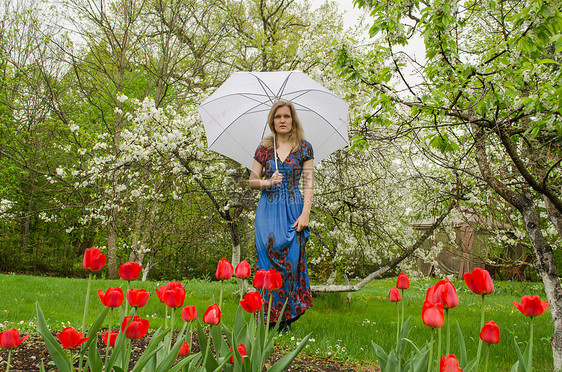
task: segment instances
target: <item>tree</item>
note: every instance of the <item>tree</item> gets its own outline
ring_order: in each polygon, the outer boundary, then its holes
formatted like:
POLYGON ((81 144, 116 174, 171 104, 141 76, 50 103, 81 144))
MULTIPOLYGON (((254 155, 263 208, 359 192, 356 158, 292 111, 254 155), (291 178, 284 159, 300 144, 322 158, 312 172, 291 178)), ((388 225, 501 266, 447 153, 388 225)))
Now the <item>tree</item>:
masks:
MULTIPOLYGON (((478 166, 478 173, 470 169, 462 170, 465 174, 484 182, 519 213, 536 258, 536 266, 542 278, 550 305, 555 331, 551 339, 555 370, 562 370, 562 293, 552 252, 560 235, 560 217, 562 210, 561 170, 562 153, 560 137, 562 133, 561 110, 560 39, 562 20, 559 8, 553 3, 540 1, 488 1, 448 2, 442 1, 376 2, 356 0, 356 4, 369 10, 374 19, 370 35, 379 37, 377 47, 366 58, 356 58, 352 49, 342 47, 339 61, 347 76, 377 90, 370 107, 382 111, 403 110, 408 113, 401 123, 410 130, 418 130, 422 141, 446 158, 472 157, 478 166), (424 61, 415 58, 405 46, 422 38, 425 46, 424 61), (554 236, 546 235, 544 210, 558 233, 554 236), (408 78, 414 70, 416 80, 408 78)), ((445 166, 457 166, 449 161, 445 166)))

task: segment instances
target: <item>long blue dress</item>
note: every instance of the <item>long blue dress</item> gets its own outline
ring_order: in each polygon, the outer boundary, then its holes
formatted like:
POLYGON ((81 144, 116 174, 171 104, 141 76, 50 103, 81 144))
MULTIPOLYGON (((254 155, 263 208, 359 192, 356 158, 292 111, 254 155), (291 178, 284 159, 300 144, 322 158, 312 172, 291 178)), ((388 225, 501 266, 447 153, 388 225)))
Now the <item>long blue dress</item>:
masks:
MULTIPOLYGON (((291 152, 283 162, 278 158, 277 162, 278 170, 283 176, 283 182, 263 190, 258 203, 255 220, 256 264, 257 270, 268 270, 272 268, 280 272, 283 280, 283 286, 277 291, 273 291, 273 304, 269 322, 278 322, 284 302, 288 299, 281 321, 287 321, 296 320, 304 311, 312 306, 312 299, 308 271, 305 246, 310 234, 308 227, 299 232, 291 227, 296 221, 302 212, 303 206, 303 197, 298 187, 304 162, 313 158, 313 148, 309 142, 302 140, 300 146, 291 152)), ((270 178, 276 170, 274 151, 260 145, 257 149, 254 158, 264 167, 266 180, 270 178)), ((264 294, 267 310, 269 299, 269 291, 264 294)))

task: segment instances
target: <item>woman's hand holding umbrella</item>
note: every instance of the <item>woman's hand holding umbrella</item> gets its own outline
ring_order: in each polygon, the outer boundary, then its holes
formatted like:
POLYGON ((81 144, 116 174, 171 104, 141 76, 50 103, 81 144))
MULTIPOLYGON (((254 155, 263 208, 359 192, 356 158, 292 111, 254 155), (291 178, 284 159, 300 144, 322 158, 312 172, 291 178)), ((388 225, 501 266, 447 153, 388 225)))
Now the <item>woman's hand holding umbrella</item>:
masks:
POLYGON ((269 180, 270 182, 270 186, 272 186, 276 184, 281 184, 283 179, 283 175, 278 171, 274 171, 276 172, 273 174, 269 180))

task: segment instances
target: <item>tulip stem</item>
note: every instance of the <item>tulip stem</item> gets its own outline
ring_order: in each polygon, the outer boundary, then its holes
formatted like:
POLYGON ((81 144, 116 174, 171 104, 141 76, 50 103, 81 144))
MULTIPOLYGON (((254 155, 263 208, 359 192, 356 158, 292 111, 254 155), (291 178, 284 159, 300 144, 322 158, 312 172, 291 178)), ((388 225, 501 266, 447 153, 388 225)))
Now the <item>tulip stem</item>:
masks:
POLYGON ((211 339, 211 331, 212 325, 210 325, 209 328, 209 336, 207 341, 208 341, 206 346, 205 353, 202 364, 202 366, 206 366, 206 362, 208 355, 210 347, 211 339))
MULTIPOLYGON (((86 294, 84 310, 82 325, 81 330, 84 337, 85 334, 85 330, 90 299, 91 285, 93 274, 92 270, 91 272, 90 270, 88 281, 86 294)), ((82 371, 83 356, 80 353, 79 360, 79 366, 78 371, 82 371)), ((82 350, 82 345, 81 348, 82 350)))
POLYGON ((428 367, 428 371, 433 371, 432 365, 433 363, 433 352, 434 334, 435 332, 433 328, 432 330, 430 344, 430 351, 428 367))
POLYGON ((222 308, 222 304, 223 292, 223 282, 225 281, 221 280, 220 292, 219 303, 219 308, 223 309, 222 308))
POLYGON ((128 303, 127 296, 129 289, 130 285, 130 281, 131 280, 127 281, 127 289, 125 293, 125 316, 129 315, 128 314, 128 303))
MULTIPOLYGON (((485 315, 484 302, 485 294, 482 294, 481 299, 481 316, 480 329, 482 329, 484 325, 485 315)), ((478 367, 480 360, 482 345, 483 341, 480 337, 479 340, 477 351, 475 370, 478 370, 478 367)))
POLYGON ((484 372, 487 372, 489 357, 490 352, 490 348, 491 344, 489 343, 488 342, 487 349, 486 360, 485 365, 484 372))
POLYGON ((168 353, 169 353, 171 349, 171 345, 174 331, 175 321, 175 317, 176 309, 178 308, 173 308, 172 311, 171 320, 171 324, 170 337, 168 341, 167 349, 168 353))
POLYGON ((12 350, 10 349, 9 348, 8 354, 7 367, 6 372, 9 372, 10 368, 11 358, 11 354, 12 350))
POLYGON ((190 321, 188 327, 188 332, 190 336, 189 341, 189 348, 191 354, 192 346, 192 321, 190 321))
POLYGON ((87 288, 85 303, 83 318, 81 330, 83 334, 85 333, 85 329, 89 304, 91 287, 91 283, 93 275, 93 272, 90 272, 88 281, 87 288))
POLYGON ((398 351, 399 336, 400 332, 400 312, 398 304, 398 300, 396 303, 397 315, 397 323, 396 340, 396 347, 398 351))
POLYGON ((438 361, 441 355, 442 347, 442 328, 441 326, 438 330, 438 351, 437 355, 438 361))
POLYGON ((110 344, 111 344, 111 327, 113 312, 114 308, 111 308, 110 313, 110 315, 108 327, 107 342, 106 346, 105 365, 106 366, 105 370, 107 370, 108 357, 110 344))
POLYGON ((273 299, 272 296, 272 292, 270 292, 269 297, 269 302, 267 318, 267 325, 265 328, 264 346, 264 348, 267 343, 268 336, 269 326, 271 322, 270 321, 271 308, 273 299))
POLYGON ((446 308, 445 311, 445 315, 447 326, 447 337, 446 350, 446 354, 444 355, 449 355, 450 353, 450 332, 449 313, 449 308, 446 308))
POLYGON ((405 299, 404 294, 404 289, 401 289, 402 295, 402 313, 401 317, 400 328, 403 326, 404 322, 404 303, 405 299))
POLYGON ((532 370, 532 362, 533 346, 533 342, 534 322, 534 317, 531 316, 530 325, 530 331, 529 350, 529 364, 527 370, 527 371, 531 372, 532 370))

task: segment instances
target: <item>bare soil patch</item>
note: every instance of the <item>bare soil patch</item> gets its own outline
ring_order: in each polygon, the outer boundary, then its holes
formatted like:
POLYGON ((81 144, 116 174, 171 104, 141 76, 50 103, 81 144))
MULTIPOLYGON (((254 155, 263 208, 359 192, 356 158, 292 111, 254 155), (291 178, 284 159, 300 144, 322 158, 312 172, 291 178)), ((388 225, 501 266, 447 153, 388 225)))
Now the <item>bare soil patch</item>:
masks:
MULTIPOLYGON (((52 360, 49 355, 42 338, 38 335, 31 335, 28 339, 17 348, 12 351, 10 371, 17 372, 36 372, 40 371, 41 360, 44 363, 46 371, 57 371, 56 367, 52 364, 48 364, 52 360)), ((375 364, 367 363, 354 363, 347 361, 343 361, 306 354, 301 352, 286 371, 298 371, 353 372, 380 371, 375 364)), ((149 336, 145 336, 140 340, 133 341, 133 351, 131 357, 131 367, 142 354, 150 340, 149 336)), ((280 346, 276 346, 274 351, 269 359, 269 363, 273 363, 288 353, 289 351, 280 346)), ((8 350, 4 349, 0 349, 0 371, 5 371, 7 366, 8 350)), ((98 349, 101 355, 105 356, 105 345, 99 337, 98 342, 98 349)), ((193 347, 192 352, 199 352, 196 333, 193 333, 193 347)))

